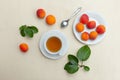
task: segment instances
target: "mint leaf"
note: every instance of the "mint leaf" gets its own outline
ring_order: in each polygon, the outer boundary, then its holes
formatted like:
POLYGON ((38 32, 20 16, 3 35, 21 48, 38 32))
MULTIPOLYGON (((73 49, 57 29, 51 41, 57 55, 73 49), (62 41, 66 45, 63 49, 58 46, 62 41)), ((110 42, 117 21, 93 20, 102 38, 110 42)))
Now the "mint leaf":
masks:
POLYGON ((82 61, 86 61, 89 57, 91 53, 91 51, 89 47, 87 46, 89 45, 86 45, 82 47, 78 50, 77 54, 77 58, 82 61))
POLYGON ((20 31, 25 29, 27 26, 26 25, 22 25, 19 29, 20 31))
POLYGON ((25 37, 25 32, 24 31, 26 27, 26 25, 23 25, 19 28, 21 36, 25 37))
POLYGON ((72 55, 68 55, 68 59, 70 63, 71 62, 73 64, 78 64, 79 61, 76 56, 72 55))
POLYGON ((29 28, 28 27, 24 29, 25 33, 25 35, 26 35, 31 38, 33 37, 33 31, 29 28))
POLYGON ((84 66, 84 69, 85 71, 89 71, 90 69, 88 66, 84 66))
POLYGON ((34 26, 29 26, 29 27, 33 32, 34 33, 38 33, 38 29, 34 26))
POLYGON ((20 31, 21 36, 25 37, 25 34, 24 29, 20 31))
POLYGON ((70 62, 69 62, 65 65, 64 70, 65 70, 69 73, 72 74, 78 71, 79 69, 78 65, 73 64, 70 62))

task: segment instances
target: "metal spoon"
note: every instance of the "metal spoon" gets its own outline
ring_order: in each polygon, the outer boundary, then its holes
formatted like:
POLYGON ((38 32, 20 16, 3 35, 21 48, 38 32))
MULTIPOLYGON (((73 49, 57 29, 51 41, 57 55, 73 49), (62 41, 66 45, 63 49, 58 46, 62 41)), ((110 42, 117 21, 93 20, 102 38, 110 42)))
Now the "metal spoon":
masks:
POLYGON ((61 27, 67 27, 69 23, 69 20, 76 15, 81 11, 82 7, 79 7, 79 8, 75 10, 73 14, 72 14, 70 18, 67 19, 62 21, 61 23, 61 27))

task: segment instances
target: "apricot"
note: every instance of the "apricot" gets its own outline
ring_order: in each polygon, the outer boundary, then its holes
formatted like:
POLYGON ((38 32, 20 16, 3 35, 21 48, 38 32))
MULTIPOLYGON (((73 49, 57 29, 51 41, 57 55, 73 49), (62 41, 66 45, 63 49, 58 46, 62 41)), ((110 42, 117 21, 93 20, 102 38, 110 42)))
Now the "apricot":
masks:
POLYGON ((106 30, 105 26, 103 25, 98 25, 96 29, 96 32, 99 34, 103 34, 106 30))
POLYGON ((44 9, 38 9, 36 13, 37 17, 43 19, 45 17, 46 13, 44 9))
POLYGON ((84 24, 87 24, 89 20, 89 18, 87 14, 83 14, 80 18, 80 22, 84 24))
POLYGON ((78 32, 82 32, 84 29, 84 25, 81 23, 77 23, 76 26, 76 31, 78 32))
POLYGON ((85 41, 89 40, 89 33, 87 32, 83 32, 81 35, 81 39, 85 41))
POLYGON ((48 15, 46 18, 46 22, 48 25, 52 25, 56 23, 56 20, 55 16, 51 15, 48 15))
POLYGON ((91 33, 90 31, 89 37, 91 40, 95 40, 97 38, 98 34, 96 31, 92 31, 91 33))
POLYGON ((90 29, 92 29, 96 27, 96 22, 94 21, 89 21, 87 24, 87 28, 90 29))
POLYGON ((28 44, 24 43, 21 43, 19 46, 20 50, 23 52, 27 52, 29 47, 28 48, 28 44))

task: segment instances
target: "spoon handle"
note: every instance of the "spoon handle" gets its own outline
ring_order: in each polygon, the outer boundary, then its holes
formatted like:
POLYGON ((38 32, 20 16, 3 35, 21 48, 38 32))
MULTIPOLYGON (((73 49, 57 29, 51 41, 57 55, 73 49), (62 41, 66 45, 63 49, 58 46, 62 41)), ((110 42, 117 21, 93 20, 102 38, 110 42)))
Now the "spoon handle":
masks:
POLYGON ((70 17, 68 20, 69 20, 76 15, 81 11, 82 7, 79 7, 79 9, 78 7, 70 17))

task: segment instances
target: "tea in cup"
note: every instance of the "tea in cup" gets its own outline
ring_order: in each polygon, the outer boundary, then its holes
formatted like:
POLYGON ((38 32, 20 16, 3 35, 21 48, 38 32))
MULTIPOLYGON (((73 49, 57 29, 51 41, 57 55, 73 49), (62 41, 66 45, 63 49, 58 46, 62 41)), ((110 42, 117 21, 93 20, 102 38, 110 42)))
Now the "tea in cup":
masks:
POLYGON ((45 48, 48 53, 53 54, 59 54, 60 49, 61 51, 62 45, 62 41, 59 37, 55 36, 51 36, 47 38, 45 42, 45 48))

